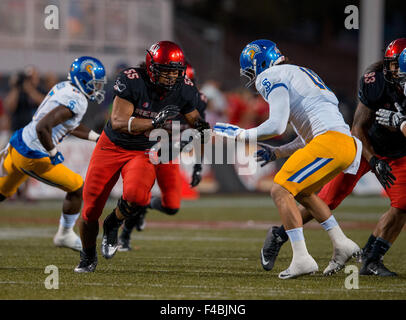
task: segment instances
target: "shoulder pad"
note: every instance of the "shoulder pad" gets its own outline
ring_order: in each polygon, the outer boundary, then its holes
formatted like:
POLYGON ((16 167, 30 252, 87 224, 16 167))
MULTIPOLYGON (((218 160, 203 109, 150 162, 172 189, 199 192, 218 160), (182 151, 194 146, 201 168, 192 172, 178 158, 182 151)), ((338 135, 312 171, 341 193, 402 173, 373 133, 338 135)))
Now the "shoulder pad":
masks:
POLYGON ((141 76, 139 72, 136 68, 128 68, 119 73, 116 79, 115 83, 113 87, 115 95, 125 99, 130 99, 135 93, 136 89, 140 82, 144 81, 141 76))

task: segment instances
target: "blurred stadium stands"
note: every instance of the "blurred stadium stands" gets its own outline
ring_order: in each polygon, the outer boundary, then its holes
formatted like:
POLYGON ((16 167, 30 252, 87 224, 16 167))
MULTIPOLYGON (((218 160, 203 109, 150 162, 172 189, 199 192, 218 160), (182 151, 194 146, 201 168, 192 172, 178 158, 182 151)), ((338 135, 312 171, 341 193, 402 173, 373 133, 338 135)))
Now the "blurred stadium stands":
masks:
MULTIPOLYGON (((35 65, 40 72, 42 89, 47 90, 52 83, 66 78, 67 68, 75 57, 82 55, 93 55, 102 60, 106 67, 109 79, 107 99, 101 107, 91 103, 84 120, 86 125, 101 132, 111 106, 111 85, 120 66, 137 64, 145 58, 145 49, 158 40, 173 40, 179 43, 196 70, 198 85, 209 97, 208 120, 212 123, 219 120, 229 121, 244 127, 257 126, 267 115, 267 109, 255 93, 243 89, 239 74, 239 54, 246 43, 258 38, 268 38, 278 43, 279 48, 296 64, 305 65, 315 70, 338 96, 341 110, 347 123, 351 124, 357 98, 358 70, 359 30, 348 30, 344 28, 345 8, 348 4, 360 6, 360 1, 304 1, 286 0, 280 1, 210 0, 1 0, 0 8, 0 147, 6 143, 9 135, 9 115, 4 105, 4 99, 10 90, 10 77, 20 72, 28 65, 35 65), (45 15, 44 10, 47 5, 56 5, 59 9, 59 30, 47 30, 44 25, 45 15)), ((227 172, 235 175, 235 170, 227 166, 213 167, 211 171, 206 169, 206 185, 202 183, 201 190, 214 191, 222 188, 226 191, 265 190, 269 187, 269 180, 262 181, 261 176, 230 184, 216 181, 216 175, 227 172)), ((384 1, 385 17, 382 51, 391 40, 405 35, 406 25, 406 2, 399 0, 384 1)), ((279 167, 278 163, 275 168, 269 168, 262 174, 269 177, 279 167)), ((290 139, 292 134, 288 134, 273 143, 279 144, 290 139)), ((234 181, 234 177, 223 178, 234 181)))

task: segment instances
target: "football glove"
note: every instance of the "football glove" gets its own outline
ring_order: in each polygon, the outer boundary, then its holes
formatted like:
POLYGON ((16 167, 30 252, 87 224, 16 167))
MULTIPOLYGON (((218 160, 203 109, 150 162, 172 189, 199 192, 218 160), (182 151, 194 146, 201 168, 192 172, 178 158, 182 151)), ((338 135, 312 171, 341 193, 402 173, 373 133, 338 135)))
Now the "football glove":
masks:
POLYGON ((261 168, 270 162, 274 161, 277 158, 273 148, 268 145, 262 143, 258 143, 258 146, 262 148, 263 149, 258 150, 254 155, 256 157, 256 161, 258 162, 262 162, 261 164, 261 168))
POLYGON ((385 189, 391 187, 396 179, 396 177, 391 173, 392 169, 388 163, 383 160, 378 159, 376 156, 372 156, 372 157, 369 162, 370 165, 372 170, 378 179, 379 181, 385 189))
POLYGON ((202 173, 202 165, 200 164, 195 164, 193 169, 192 180, 190 185, 192 186, 190 187, 194 187, 196 186, 201 182, 202 178, 201 171, 202 173))
POLYGON ((217 122, 213 128, 213 130, 216 135, 223 136, 229 138, 236 139, 240 133, 244 132, 245 130, 235 125, 224 123, 217 122))
POLYGON ((51 163, 54 165, 56 165, 62 163, 64 160, 64 158, 62 154, 58 151, 54 156, 50 156, 51 163))
POLYGON ((406 114, 404 109, 396 102, 395 101, 395 106, 397 110, 397 112, 392 111, 385 109, 379 109, 376 113, 376 119, 378 123, 384 126, 400 129, 401 124, 405 121, 406 121, 406 114))
POLYGON ((195 129, 200 133, 201 139, 201 144, 207 143, 209 138, 210 138, 210 135, 206 133, 205 135, 205 130, 209 130, 210 128, 210 124, 202 119, 199 119, 194 122, 194 129, 195 129))
POLYGON ((169 105, 165 107, 155 116, 152 121, 152 124, 154 128, 162 128, 167 120, 172 119, 178 115, 179 115, 180 108, 177 106, 173 105, 169 105))

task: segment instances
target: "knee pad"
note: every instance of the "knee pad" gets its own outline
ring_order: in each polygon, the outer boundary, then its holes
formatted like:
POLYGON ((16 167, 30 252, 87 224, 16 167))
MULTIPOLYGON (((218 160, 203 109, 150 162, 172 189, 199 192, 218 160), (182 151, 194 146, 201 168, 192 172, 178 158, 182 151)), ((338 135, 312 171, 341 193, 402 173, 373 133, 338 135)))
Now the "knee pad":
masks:
POLYGON ((0 194, 0 202, 4 201, 6 198, 4 195, 0 194))
POLYGON ((121 196, 120 198, 117 205, 121 213, 126 219, 136 215, 143 207, 138 205, 134 206, 129 205, 127 201, 125 201, 121 196))
POLYGON ((164 213, 168 214, 169 215, 175 215, 179 210, 179 208, 172 208, 162 207, 164 211, 164 213))

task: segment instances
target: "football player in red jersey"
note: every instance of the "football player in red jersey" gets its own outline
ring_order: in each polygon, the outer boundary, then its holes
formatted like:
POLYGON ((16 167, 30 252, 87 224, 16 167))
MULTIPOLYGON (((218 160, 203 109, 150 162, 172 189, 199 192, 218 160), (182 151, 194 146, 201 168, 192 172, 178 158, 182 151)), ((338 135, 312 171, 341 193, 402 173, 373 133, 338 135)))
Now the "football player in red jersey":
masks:
POLYGON ((98 220, 101 215, 110 192, 121 174, 123 181, 123 194, 113 212, 106 217, 103 224, 103 236, 101 248, 102 254, 106 259, 112 258, 117 250, 118 236, 118 230, 125 219, 138 214, 148 203, 150 192, 156 177, 154 165, 150 160, 150 149, 156 142, 149 139, 150 132, 156 128, 162 128, 177 115, 183 114, 188 124, 203 134, 203 130, 211 128, 202 118, 196 108, 199 103, 199 92, 185 76, 186 65, 183 50, 176 44, 169 41, 159 41, 151 46, 146 55, 145 66, 128 68, 122 71, 117 78, 114 88, 115 95, 111 116, 102 133, 91 158, 85 181, 83 193, 84 205, 79 225, 83 249, 80 254, 80 264, 75 268, 75 272, 93 272, 97 264, 96 242, 99 226, 98 220))
MULTIPOLYGON (((363 249, 362 262, 361 275, 396 276, 395 272, 388 270, 383 263, 383 257, 398 236, 406 221, 406 138, 399 129, 389 128, 378 123, 375 112, 382 108, 388 110, 397 111, 399 107, 406 104, 406 99, 399 75, 399 67, 398 58, 406 46, 406 38, 401 38, 393 41, 387 47, 383 61, 371 65, 360 79, 359 102, 355 114, 352 129, 353 135, 360 139, 363 144, 362 158, 360 166, 356 175, 342 173, 323 187, 318 196, 333 210, 350 194, 361 177, 368 172, 372 171, 386 190, 391 202, 389 210, 383 214, 363 249)), ((261 254, 261 264, 266 271, 271 270, 281 247, 288 239, 283 226, 274 226, 268 232, 261 254)), ((279 148, 265 147, 265 152, 258 158, 265 163, 275 160, 281 154, 287 153, 279 148)), ((302 207, 301 211, 304 224, 312 219, 311 213, 302 207)))
MULTIPOLYGON (((155 165, 156 179, 161 191, 161 197, 153 196, 147 207, 145 207, 137 214, 125 220, 122 231, 119 238, 119 251, 127 251, 131 250, 130 243, 130 239, 131 233, 134 228, 138 231, 142 231, 145 226, 145 216, 147 212, 147 208, 151 208, 162 212, 169 215, 175 215, 179 210, 181 202, 181 177, 179 165, 170 161, 167 163, 160 163, 155 165)), ((193 188, 200 183, 202 167, 201 163, 196 163, 193 168, 192 179, 190 184, 193 188)), ((200 93, 197 109, 204 120, 205 118, 205 111, 207 104, 207 99, 204 94, 200 93)), ((195 86, 196 84, 195 71, 189 62, 186 62, 186 77, 192 81, 195 86)), ((182 131, 189 127, 184 117, 180 115, 172 120, 179 121, 182 131)), ((180 143, 180 152, 190 142, 181 140, 180 143)))

